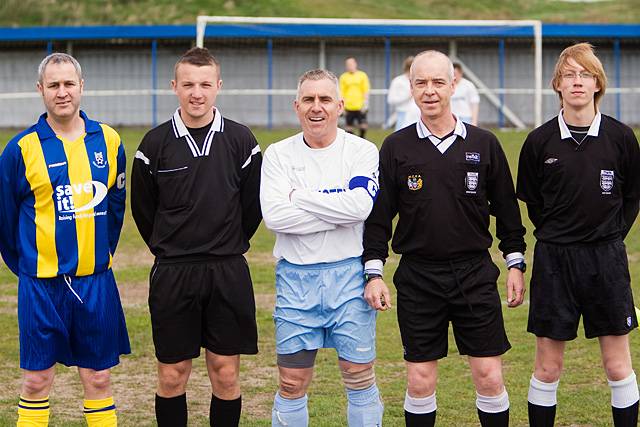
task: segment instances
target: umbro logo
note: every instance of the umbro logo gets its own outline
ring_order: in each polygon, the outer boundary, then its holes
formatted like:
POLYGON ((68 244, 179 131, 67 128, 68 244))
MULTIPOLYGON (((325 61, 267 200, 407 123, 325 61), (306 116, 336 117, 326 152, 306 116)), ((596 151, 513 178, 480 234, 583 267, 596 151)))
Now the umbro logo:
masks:
POLYGON ((556 158, 549 158, 544 161, 545 164, 549 164, 549 165, 554 163, 558 161, 558 159, 556 158))

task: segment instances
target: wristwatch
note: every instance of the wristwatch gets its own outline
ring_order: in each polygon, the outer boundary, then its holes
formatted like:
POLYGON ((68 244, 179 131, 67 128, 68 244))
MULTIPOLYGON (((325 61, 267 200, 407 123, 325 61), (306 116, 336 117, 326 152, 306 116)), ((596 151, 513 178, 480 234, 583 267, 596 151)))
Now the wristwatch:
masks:
POLYGON ((365 279, 366 283, 368 283, 372 280, 376 278, 378 278, 382 279, 383 276, 377 273, 365 273, 365 279))
POLYGON ((523 261, 522 260, 521 262, 514 264, 508 267, 508 269, 515 268, 519 270, 523 273, 526 272, 526 263, 523 261))

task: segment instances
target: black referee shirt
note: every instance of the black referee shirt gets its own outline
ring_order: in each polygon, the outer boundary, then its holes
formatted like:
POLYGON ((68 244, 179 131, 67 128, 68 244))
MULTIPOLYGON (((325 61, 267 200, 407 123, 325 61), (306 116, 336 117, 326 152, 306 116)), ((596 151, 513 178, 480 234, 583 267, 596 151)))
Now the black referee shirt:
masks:
POLYGON ((585 139, 579 145, 568 133, 568 128, 561 132, 562 125, 557 116, 533 131, 527 137, 520 153, 517 192, 518 197, 527 204, 529 215, 535 227, 534 236, 540 241, 557 244, 592 243, 607 241, 626 236, 637 214, 640 197, 640 152, 637 140, 631 128, 609 116, 601 114, 594 121, 585 139))
POLYGON ((465 140, 460 135, 444 153, 440 152, 428 138, 419 139, 416 126, 410 126, 387 136, 380 153, 380 190, 372 212, 365 224, 363 261, 376 259, 385 260, 388 255, 388 242, 392 234, 392 220, 399 213, 398 221, 392 242, 393 252, 425 261, 442 261, 459 259, 485 252, 493 244, 489 228, 489 214, 496 216, 496 232, 500 241, 499 248, 505 254, 525 251, 524 230, 507 160, 495 136, 489 132, 466 124, 467 132, 465 140))
POLYGON ((172 119, 149 131, 144 137, 137 151, 133 165, 131 188, 131 203, 133 216, 140 233, 154 255, 160 259, 178 258, 191 259, 242 254, 249 249, 249 240, 255 232, 261 220, 259 200, 260 170, 262 157, 256 139, 248 128, 231 120, 223 118, 217 109, 215 118, 204 139, 192 136, 177 112, 172 119))

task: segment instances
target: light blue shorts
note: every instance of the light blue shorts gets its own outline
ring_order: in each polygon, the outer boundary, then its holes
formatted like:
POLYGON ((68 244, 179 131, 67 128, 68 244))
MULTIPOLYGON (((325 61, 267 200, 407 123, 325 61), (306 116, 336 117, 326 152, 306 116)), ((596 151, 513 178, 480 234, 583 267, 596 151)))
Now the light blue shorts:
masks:
POLYGON ((363 297, 365 284, 361 259, 357 257, 336 262, 305 265, 299 265, 280 260, 276 266, 276 301, 274 313, 276 344, 276 353, 281 354, 291 354, 303 350, 314 350, 320 348, 335 348, 340 358, 356 363, 366 363, 375 359, 376 311, 369 306, 363 297))

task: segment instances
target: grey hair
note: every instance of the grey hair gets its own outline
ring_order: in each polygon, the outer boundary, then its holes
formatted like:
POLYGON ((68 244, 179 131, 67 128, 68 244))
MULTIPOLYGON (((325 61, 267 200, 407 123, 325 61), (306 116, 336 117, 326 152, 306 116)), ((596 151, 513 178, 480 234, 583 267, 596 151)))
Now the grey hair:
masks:
POLYGON ((78 76, 79 80, 82 80, 82 72, 81 67, 79 63, 74 57, 70 55, 65 53, 61 53, 57 52, 49 55, 42 60, 38 67, 38 81, 41 85, 43 82, 43 78, 46 68, 50 63, 54 64, 69 63, 73 65, 75 69, 78 76))
POLYGON ((439 51, 435 50, 427 50, 421 52, 415 56, 410 69, 410 80, 413 77, 415 64, 416 64, 418 59, 423 56, 432 57, 438 57, 445 58, 448 63, 448 74, 451 82, 454 80, 454 67, 452 62, 449 57, 445 54, 439 51))
POLYGON ((339 81, 337 77, 333 72, 323 69, 313 69, 309 70, 302 74, 298 80, 297 89, 297 97, 301 96, 300 95, 300 90, 301 86, 304 82, 308 80, 317 81, 326 79, 332 82, 335 86, 338 99, 341 99, 340 89, 339 85, 339 81))

